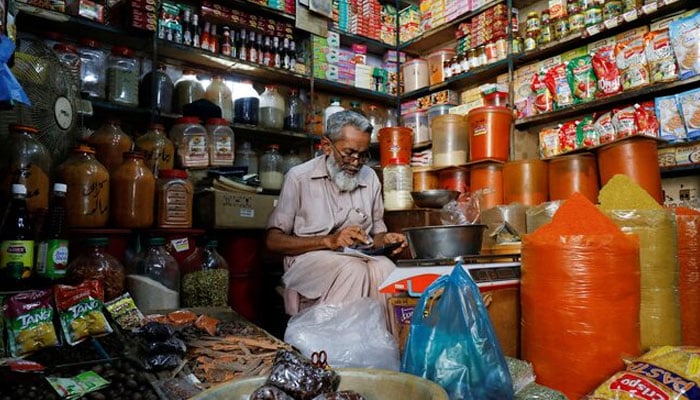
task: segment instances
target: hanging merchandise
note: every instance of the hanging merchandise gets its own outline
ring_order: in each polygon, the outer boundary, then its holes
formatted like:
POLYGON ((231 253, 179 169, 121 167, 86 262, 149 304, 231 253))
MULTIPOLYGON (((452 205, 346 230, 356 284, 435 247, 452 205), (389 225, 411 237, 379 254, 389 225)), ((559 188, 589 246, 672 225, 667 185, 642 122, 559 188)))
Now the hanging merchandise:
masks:
POLYGON ((60 183, 54 183, 48 216, 46 223, 46 234, 37 244, 36 271, 38 276, 52 281, 64 278, 69 258, 69 243, 65 236, 66 200, 66 194, 67 188, 66 184, 60 183))
POLYGON ((174 84, 166 72, 167 68, 165 64, 159 63, 155 71, 151 70, 142 78, 139 87, 139 106, 146 108, 155 107, 156 111, 160 113, 170 113, 172 109, 173 101, 174 84), (155 96, 152 95, 155 84, 155 96))
POLYGON ((145 163, 143 154, 138 152, 128 152, 124 154, 125 161, 110 175, 110 187, 111 197, 110 201, 112 222, 116 228, 147 228, 152 226, 154 218, 155 177, 145 163))
POLYGON ((177 119, 170 132, 170 137, 174 143, 177 165, 182 168, 200 168, 209 166, 209 150, 207 129, 201 125, 198 117, 185 116, 177 119))
POLYGON ((254 89, 251 81, 243 81, 238 86, 234 94, 233 102, 234 104, 234 113, 233 120, 235 123, 239 123, 253 125, 258 125, 259 119, 260 97, 256 90, 254 89))
POLYGON ((174 91, 172 112, 181 113, 184 105, 188 104, 200 99, 204 98, 204 89, 201 83, 197 80, 196 73, 192 70, 185 69, 183 73, 182 77, 176 81, 174 91))
POLYGON ((107 53, 100 48, 100 43, 92 39, 86 38, 80 39, 80 45, 77 50, 81 60, 80 84, 81 94, 85 94, 88 98, 105 99, 107 60, 107 53))
POLYGON ((232 120, 232 93, 224 81, 221 75, 214 76, 212 81, 207 88, 205 92, 204 98, 210 101, 216 105, 221 109, 221 117, 228 120, 232 120))
POLYGON ((223 307, 228 305, 229 277, 229 268, 227 262, 217 251, 218 242, 215 240, 210 240, 204 248, 201 262, 190 270, 183 269, 181 298, 183 307, 223 307))
POLYGON ((57 175, 59 180, 67 185, 66 201, 67 205, 66 220, 67 226, 71 228, 96 228, 106 226, 109 218, 110 191, 109 182, 109 172, 95 157, 95 152, 89 146, 80 145, 75 148, 64 162, 58 168, 57 175))
POLYGON ((174 143, 165 135, 165 127, 161 124, 150 124, 145 134, 137 138, 135 142, 136 150, 143 152, 147 164, 155 176, 158 176, 160 170, 165 170, 172 169, 174 165, 175 157, 174 143))
POLYGON ((209 151, 209 164, 212 166, 233 166, 234 162, 234 149, 235 143, 234 134, 229 125, 228 121, 222 118, 209 118, 206 123, 207 139, 209 151))
POLYGON ((247 167, 247 174, 258 174, 258 155, 256 151, 252 149, 252 146, 250 142, 244 142, 241 146, 237 148, 235 155, 234 164, 235 167, 247 167))
POLYGON ((192 184, 188 179, 188 173, 183 170, 168 169, 170 170, 160 170, 157 182, 156 205, 157 211, 156 226, 160 228, 190 228, 192 224, 193 200, 193 188, 192 184))
POLYGON ((131 137, 126 134, 121 128, 121 122, 117 119, 109 119, 90 135, 88 142, 91 147, 95 149, 95 156, 107 169, 110 173, 123 163, 124 159, 123 154, 132 150, 133 144, 131 137))
POLYGON ((84 240, 85 250, 70 262, 67 268, 66 275, 66 281, 71 283, 78 284, 86 280, 97 280, 101 282, 104 289, 105 299, 106 301, 116 298, 124 292, 125 284, 125 273, 124 268, 118 260, 107 252, 108 238, 100 237, 95 238, 89 238, 84 240))
POLYGON ((278 93, 277 86, 273 85, 266 85, 264 92, 260 95, 259 110, 259 126, 267 128, 280 129, 284 128, 285 102, 282 96, 278 93))
POLYGON ((280 190, 282 186, 284 178, 284 170, 283 159, 279 151, 279 145, 275 144, 268 145, 268 149, 260 158, 260 169, 259 173, 261 185, 263 189, 272 190, 280 190))
POLYGON ((341 100, 338 98, 332 98, 330 101, 330 105, 324 109, 323 116, 323 134, 327 133, 329 128, 328 123, 329 117, 333 114, 345 110, 345 108, 341 106, 341 100))
POLYGON ((32 275, 34 260, 34 243, 26 200, 27 188, 22 184, 13 184, 11 198, 8 208, 5 212, 0 231, 0 269, 3 282, 2 287, 6 290, 20 290, 26 288, 26 283, 32 275))
POLYGON ((308 105, 300 98, 298 89, 290 89, 290 97, 286 107, 283 126, 285 130, 288 130, 298 132, 305 132, 306 128, 306 112, 308 105))
POLYGON ((138 86, 140 74, 140 68, 139 61, 133 55, 133 50, 122 46, 116 46, 112 48, 111 55, 108 57, 106 70, 107 74, 107 100, 113 102, 131 106, 138 106, 138 86))
POLYGON ((154 237, 149 239, 146 248, 136 256, 129 265, 129 273, 126 278, 127 289, 140 309, 147 310, 168 310, 180 308, 180 273, 178 263, 165 248, 166 240, 161 237, 154 237))

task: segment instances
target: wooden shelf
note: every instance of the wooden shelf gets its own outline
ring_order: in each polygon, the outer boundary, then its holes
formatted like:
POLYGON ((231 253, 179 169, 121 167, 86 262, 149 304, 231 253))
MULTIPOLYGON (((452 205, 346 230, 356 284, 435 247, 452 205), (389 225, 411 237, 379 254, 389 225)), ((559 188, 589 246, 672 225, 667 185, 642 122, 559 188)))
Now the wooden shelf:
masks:
POLYGON ((552 112, 519 119, 515 121, 515 125, 516 129, 525 129, 532 126, 544 124, 562 120, 574 116, 590 113, 625 103, 637 102, 664 95, 670 92, 677 92, 681 89, 689 89, 700 86, 700 74, 689 79, 646 86, 641 88, 626 91, 616 95, 603 98, 586 103, 579 104, 552 112))
POLYGON ((395 107, 397 104, 397 97, 392 95, 371 90, 356 87, 318 78, 314 78, 314 84, 315 88, 321 91, 328 92, 342 96, 348 96, 358 98, 372 102, 376 102, 388 106, 395 107))
POLYGON ((504 0, 492 0, 483 6, 477 9, 466 13, 452 21, 443 24, 425 32, 413 39, 398 46, 398 50, 414 54, 421 54, 440 45, 451 41, 455 39, 454 31, 456 26, 489 8, 505 2, 504 0))
POLYGON ((684 165, 680 165, 663 167, 660 168, 662 178, 668 178, 685 176, 689 174, 695 174, 700 173, 700 164, 688 164, 684 165))
POLYGON ((368 53, 383 55, 388 50, 394 50, 396 47, 386 43, 360 35, 356 35, 348 32, 343 31, 338 28, 333 27, 328 30, 339 34, 341 46, 351 47, 353 43, 357 43, 366 45, 368 53))
POLYGON ((281 10, 275 9, 259 3, 245 0, 224 0, 217 2, 219 4, 245 10, 255 15, 262 14, 273 17, 277 17, 292 22, 296 20, 296 16, 281 10))

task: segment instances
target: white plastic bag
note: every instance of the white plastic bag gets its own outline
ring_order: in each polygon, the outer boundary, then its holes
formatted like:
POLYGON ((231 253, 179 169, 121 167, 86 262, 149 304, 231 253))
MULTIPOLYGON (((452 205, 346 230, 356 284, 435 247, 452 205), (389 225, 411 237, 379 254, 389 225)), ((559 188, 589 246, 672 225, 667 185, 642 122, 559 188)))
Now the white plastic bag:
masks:
POLYGON ((336 305, 320 304, 309 308, 291 318, 285 331, 284 341, 298 348, 305 356, 310 357, 313 352, 326 351, 328 364, 333 368, 345 367, 364 368, 375 368, 399 371, 399 354, 398 347, 393 337, 386 329, 384 313, 378 301, 370 298, 363 298, 357 300, 336 305))

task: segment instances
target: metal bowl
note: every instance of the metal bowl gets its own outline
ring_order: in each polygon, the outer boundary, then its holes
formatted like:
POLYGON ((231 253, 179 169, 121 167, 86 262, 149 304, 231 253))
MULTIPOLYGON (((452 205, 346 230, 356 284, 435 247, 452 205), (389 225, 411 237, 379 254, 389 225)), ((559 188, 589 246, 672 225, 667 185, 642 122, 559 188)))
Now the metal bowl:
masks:
POLYGON ((487 225, 443 225, 441 226, 432 226, 405 228, 403 230, 407 238, 409 247, 411 254, 414 259, 441 259, 452 258, 464 255, 474 255, 479 254, 481 248, 483 232, 487 225))
POLYGON ((415 205, 424 208, 440 208, 452 200, 455 200, 460 195, 459 191, 436 189, 435 190, 417 191, 411 192, 412 197, 415 205))

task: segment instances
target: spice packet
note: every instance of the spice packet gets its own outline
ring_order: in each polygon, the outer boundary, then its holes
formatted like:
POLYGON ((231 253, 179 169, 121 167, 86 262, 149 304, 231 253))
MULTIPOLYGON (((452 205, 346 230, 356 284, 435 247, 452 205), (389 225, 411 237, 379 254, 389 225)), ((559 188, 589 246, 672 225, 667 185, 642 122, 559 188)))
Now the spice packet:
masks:
POLYGON ((138 328, 142 323, 144 319, 144 316, 136 305, 133 299, 129 293, 124 293, 124 294, 106 303, 105 302, 105 307, 114 321, 123 329, 128 330, 138 328))
POLYGON ((567 65, 567 78, 574 96, 575 103, 587 102, 592 101, 598 96, 597 91, 597 83, 590 55, 577 57, 569 61, 567 65))
POLYGON ((560 125, 559 130, 559 148, 561 152, 566 152, 575 150, 577 147, 576 143, 577 141, 577 130, 576 126, 578 122, 577 120, 571 120, 573 121, 568 121, 560 125))
POLYGON ((577 148, 590 147, 596 146, 600 144, 598 134, 595 128, 594 124, 594 120, 592 115, 588 115, 583 117, 576 127, 576 142, 577 148))
POLYGON ((554 110, 554 106, 552 94, 547 86, 544 81, 544 73, 539 73, 534 75, 531 87, 533 92, 535 93, 535 110, 537 114, 547 113, 554 110))
POLYGON ((680 79, 687 79, 700 73, 700 12, 694 15, 674 21, 669 24, 669 29, 671 42, 679 67, 679 73, 680 79))
POLYGON ((571 88, 567 79, 567 69, 566 64, 560 63, 550 68, 545 75, 544 81, 551 94, 553 95, 555 109, 565 108, 574 104, 574 97, 571 88))
POLYGON ((594 127, 598 136, 599 144, 602 144, 612 142, 616 137, 616 130, 614 125, 612 121, 612 112, 608 111, 599 115, 595 119, 594 127))
POLYGON ((75 345, 92 336, 101 336, 114 332, 102 312, 104 294, 101 283, 96 280, 88 280, 76 286, 56 285, 54 290, 57 307, 62 328, 67 341, 71 345, 75 345))
POLYGON ((686 126, 681 113, 678 101, 675 95, 658 97, 655 100, 656 113, 659 124, 659 137, 664 140, 667 140, 672 142, 684 140, 687 136, 686 126))
POLYGON ((591 60, 594 72, 597 78, 598 91, 597 94, 602 97, 616 94, 622 92, 622 86, 620 72, 615 61, 614 52, 615 45, 602 46, 596 50, 591 60))
POLYGON ((637 134, 635 119, 635 112, 634 107, 630 106, 613 109, 612 122, 616 132, 616 138, 618 139, 637 134))
POLYGON ((108 386, 111 383, 93 371, 87 371, 70 378, 48 377, 45 378, 55 391, 63 398, 70 400, 79 398, 91 392, 97 391, 108 386))
POLYGON ((635 111, 635 121, 637 133, 639 135, 654 137, 658 137, 659 133, 659 124, 656 115, 653 101, 643 102, 644 103, 634 105, 635 111))
POLYGON ((667 28, 663 29, 651 31, 644 35, 645 53, 649 65, 650 75, 650 79, 652 83, 674 81, 678 79, 678 69, 672 47, 669 32, 667 28))
POLYGON ((4 310, 4 315, 7 323, 8 341, 10 353, 13 357, 17 357, 29 354, 41 349, 60 345, 53 323, 54 310, 51 304, 51 290, 35 290, 16 294, 6 299, 4 310))
POLYGON ((549 127, 541 130, 539 134, 540 154, 540 158, 546 159, 557 155, 561 153, 559 146, 559 131, 558 127, 549 127))
POLYGON ((641 34, 636 34, 618 41, 615 48, 616 63, 621 75, 622 84, 623 90, 629 90, 645 86, 650 83, 647 60, 644 49, 644 36, 641 34))

